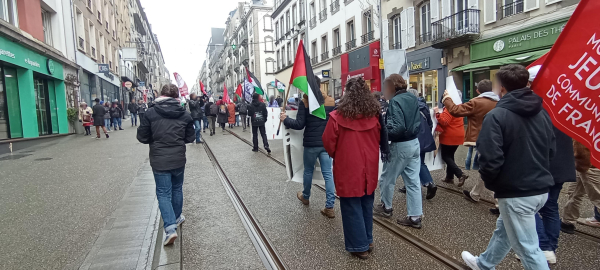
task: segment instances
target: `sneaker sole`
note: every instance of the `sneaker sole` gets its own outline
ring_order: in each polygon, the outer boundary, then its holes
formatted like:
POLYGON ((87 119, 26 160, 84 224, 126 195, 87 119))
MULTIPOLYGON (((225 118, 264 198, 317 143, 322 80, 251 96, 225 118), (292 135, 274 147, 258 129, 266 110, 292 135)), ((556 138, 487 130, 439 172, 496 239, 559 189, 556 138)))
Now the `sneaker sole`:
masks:
POLYGON ((165 244, 164 242, 164 246, 172 245, 174 243, 178 236, 176 235, 172 235, 170 238, 166 239, 165 244))

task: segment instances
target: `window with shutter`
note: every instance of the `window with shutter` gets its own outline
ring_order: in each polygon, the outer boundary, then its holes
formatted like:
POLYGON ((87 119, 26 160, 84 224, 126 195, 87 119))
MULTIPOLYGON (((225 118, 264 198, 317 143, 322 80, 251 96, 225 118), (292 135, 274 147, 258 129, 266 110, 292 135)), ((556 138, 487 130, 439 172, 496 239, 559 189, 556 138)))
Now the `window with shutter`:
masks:
POLYGON ((406 49, 409 47, 408 44, 408 36, 407 11, 405 10, 404 9, 401 13, 400 17, 401 33, 401 37, 402 49, 406 49))
POLYGON ((496 4, 496 0, 484 0, 483 10, 484 14, 484 23, 487 24, 492 23, 496 21, 497 8, 496 4))
POLYGON ((400 16, 396 16, 393 20, 393 43, 394 41, 393 48, 396 49, 400 49, 402 48, 401 35, 401 21, 400 16))
POLYGON ((439 1, 441 0, 431 0, 430 3, 430 8, 431 22, 434 22, 439 20, 440 18, 439 9, 440 3, 439 1))
POLYGON ((386 50, 389 48, 389 32, 388 34, 389 28, 389 20, 385 19, 383 19, 382 22, 382 35, 383 35, 381 39, 383 49, 386 50))
POLYGON ((477 10, 479 9, 478 4, 479 0, 468 0, 468 9, 473 9, 477 10))
POLYGON ((524 11, 526 12, 534 10, 539 8, 539 0, 524 0, 525 9, 524 11))
POLYGON ((441 0, 441 6, 442 14, 441 19, 448 17, 451 15, 451 9, 452 5, 451 4, 451 0, 441 0))
POLYGON ((408 48, 413 47, 416 45, 415 38, 415 25, 414 14, 415 10, 414 7, 408 7, 406 11, 407 17, 407 32, 408 48))

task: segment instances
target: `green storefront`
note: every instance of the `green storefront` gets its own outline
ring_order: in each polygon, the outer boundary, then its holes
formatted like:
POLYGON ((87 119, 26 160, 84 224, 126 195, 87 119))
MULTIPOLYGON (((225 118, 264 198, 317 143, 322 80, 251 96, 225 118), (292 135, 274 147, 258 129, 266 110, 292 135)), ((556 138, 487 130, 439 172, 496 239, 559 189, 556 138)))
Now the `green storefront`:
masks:
POLYGON ((53 60, 11 41, 5 37, 0 36, 0 140, 20 138, 30 138, 54 134, 64 134, 69 132, 69 126, 66 112, 67 108, 63 68, 61 64, 53 60))
POLYGON ((478 41, 471 44, 470 53, 470 59, 471 63, 466 65, 455 68, 451 71, 463 71, 464 96, 469 97, 474 97, 475 82, 476 83, 484 79, 494 79, 496 73, 501 66, 509 64, 519 64, 528 65, 548 52, 557 39, 560 33, 566 24, 567 18, 550 23, 542 24, 478 41))

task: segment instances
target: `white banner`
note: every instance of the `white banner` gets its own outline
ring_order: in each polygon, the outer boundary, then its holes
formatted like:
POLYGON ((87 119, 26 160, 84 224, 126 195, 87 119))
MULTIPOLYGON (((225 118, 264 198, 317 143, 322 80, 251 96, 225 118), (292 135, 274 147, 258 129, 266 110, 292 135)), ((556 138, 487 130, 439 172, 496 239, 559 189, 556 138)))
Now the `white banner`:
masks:
MULTIPOLYGON (((425 163, 430 171, 438 170, 444 168, 444 164, 445 164, 441 158, 441 151, 439 148, 439 143, 437 146, 437 150, 430 152, 426 153, 425 158, 425 163)), ((435 130, 437 126, 438 123, 436 118, 432 108, 431 110, 430 108, 430 115, 433 122, 432 134, 434 135, 434 140, 435 138, 435 130)))
POLYGON ((180 95, 180 96, 184 97, 189 95, 188 89, 187 85, 181 76, 176 72, 174 72, 174 74, 175 80, 179 89, 180 95))
POLYGON ((407 63, 406 54, 405 50, 385 50, 381 53, 384 60, 384 68, 385 78, 389 77, 392 74, 400 74, 408 83, 409 79, 409 71, 407 63))
MULTIPOLYGON (((268 113, 267 122, 266 120, 265 127, 266 133, 268 140, 273 140, 282 139, 283 137, 283 131, 279 131, 281 132, 277 136, 277 130, 279 126, 280 120, 279 116, 280 116, 281 109, 279 108, 274 108, 268 107, 267 109, 268 113)), ((283 130, 283 123, 282 125, 282 130, 283 130)))

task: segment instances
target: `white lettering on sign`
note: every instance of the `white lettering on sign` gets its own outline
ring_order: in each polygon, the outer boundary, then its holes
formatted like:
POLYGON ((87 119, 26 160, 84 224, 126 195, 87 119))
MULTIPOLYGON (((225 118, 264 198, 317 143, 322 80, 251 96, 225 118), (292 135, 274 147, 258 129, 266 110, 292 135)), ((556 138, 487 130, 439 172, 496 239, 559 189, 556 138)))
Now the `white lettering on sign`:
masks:
POLYGON ((547 29, 538 30, 531 33, 526 33, 519 35, 507 38, 508 44, 508 48, 514 48, 523 46, 522 41, 529 41, 534 39, 543 38, 552 35, 557 35, 561 33, 564 28, 566 23, 558 27, 554 27, 547 29))
POLYGON ((27 59, 26 57, 25 62, 28 64, 35 67, 40 68, 41 66, 40 64, 36 62, 31 60, 28 57, 27 59))
POLYGON ((15 56, 12 52, 4 50, 5 49, 0 49, 0 55, 3 55, 14 59, 15 57, 15 56))
POLYGON ((364 77, 364 73, 359 74, 350 76, 352 75, 348 75, 347 80, 350 80, 352 78, 364 77))

